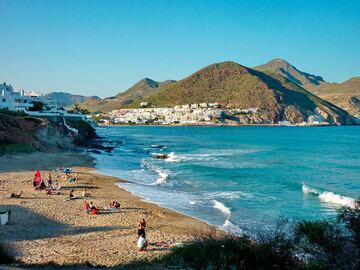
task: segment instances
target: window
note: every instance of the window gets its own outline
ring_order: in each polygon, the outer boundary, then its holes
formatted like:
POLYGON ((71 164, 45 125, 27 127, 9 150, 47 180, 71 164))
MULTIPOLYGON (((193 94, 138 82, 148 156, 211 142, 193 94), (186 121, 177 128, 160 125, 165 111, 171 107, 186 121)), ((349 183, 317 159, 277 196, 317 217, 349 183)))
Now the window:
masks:
POLYGON ((27 99, 26 101, 25 99, 23 103, 27 103, 27 99))
POLYGON ((4 98, 3 97, 2 102, 6 102, 6 99, 4 98))

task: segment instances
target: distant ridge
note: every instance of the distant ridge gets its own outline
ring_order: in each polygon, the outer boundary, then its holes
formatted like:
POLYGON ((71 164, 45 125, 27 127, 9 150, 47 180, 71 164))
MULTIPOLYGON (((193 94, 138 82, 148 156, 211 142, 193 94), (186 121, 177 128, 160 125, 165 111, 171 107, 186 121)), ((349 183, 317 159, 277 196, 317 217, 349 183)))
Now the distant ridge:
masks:
POLYGON ((81 103, 85 101, 92 100, 99 100, 101 99, 97 96, 88 96, 76 95, 68 93, 62 92, 52 92, 47 94, 46 95, 45 93, 44 98, 47 99, 57 100, 58 105, 62 107, 67 107, 72 105, 76 103, 81 103))
POLYGON ((344 109, 350 113, 356 116, 360 117, 360 77, 354 77, 342 83, 334 83, 322 85, 314 89, 313 93, 331 102, 344 109))
POLYGON ((342 83, 328 83, 320 76, 313 75, 299 70, 294 66, 282 59, 274 59, 265 64, 255 67, 255 69, 271 74, 272 73, 280 74, 282 76, 292 81, 308 90, 314 94, 338 106, 353 115, 360 116, 360 105, 358 101, 360 98, 360 77, 354 77, 342 83))
POLYGON ((311 90, 320 85, 327 84, 327 82, 320 76, 307 73, 299 70, 294 66, 289 63, 285 60, 278 58, 272 60, 265 64, 255 67, 254 69, 265 72, 274 72, 279 74, 301 86, 306 89, 311 90))
POLYGON ((174 80, 168 80, 161 82, 155 81, 149 78, 144 78, 128 89, 124 92, 119 93, 113 97, 102 99, 104 100, 88 100, 82 103, 80 106, 86 108, 91 111, 110 111, 114 109, 117 109, 125 107, 132 103, 136 102, 143 99, 147 97, 164 86, 171 84, 175 82, 174 80))
POLYGON ((236 108, 260 108, 261 113, 257 115, 258 119, 252 119, 258 123, 275 123, 280 120, 288 120, 294 123, 304 121, 309 115, 314 114, 316 109, 320 110, 332 123, 351 123, 350 116, 344 111, 330 103, 312 94, 291 80, 277 74, 267 74, 241 65, 234 62, 224 62, 210 65, 196 72, 184 79, 170 84, 161 88, 157 91, 145 98, 129 105, 133 107, 138 107, 140 101, 146 101, 155 107, 171 107, 176 105, 209 102, 217 102, 224 106, 236 108))

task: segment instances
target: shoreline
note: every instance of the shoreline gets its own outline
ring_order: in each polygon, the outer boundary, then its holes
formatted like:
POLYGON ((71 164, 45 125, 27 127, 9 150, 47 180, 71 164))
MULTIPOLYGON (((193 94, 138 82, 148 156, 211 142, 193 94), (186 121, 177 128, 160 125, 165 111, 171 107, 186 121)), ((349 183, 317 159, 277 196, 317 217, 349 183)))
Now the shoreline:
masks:
POLYGON ((207 224, 209 226, 213 227, 217 230, 219 230, 223 232, 224 233, 229 233, 220 228, 222 227, 221 226, 214 224, 212 224, 209 222, 200 218, 196 217, 172 208, 161 205, 155 201, 147 200, 139 195, 129 190, 122 186, 121 187, 121 183, 125 183, 136 184, 138 183, 130 181, 129 180, 120 178, 116 176, 111 175, 102 173, 95 168, 93 169, 96 169, 89 172, 92 173, 100 175, 107 176, 118 179, 119 181, 113 184, 123 190, 124 190, 140 200, 142 202, 151 204, 156 205, 156 206, 176 213, 196 220, 203 223, 207 224))
MULTIPOLYGON (((168 252, 168 248, 160 248, 156 246, 156 242, 163 241, 171 244, 187 242, 192 240, 198 234, 220 232, 217 228, 202 221, 179 212, 160 206, 155 203, 145 201, 140 197, 119 186, 118 183, 127 181, 116 177, 99 174, 95 172, 94 161, 84 154, 74 153, 63 153, 57 154, 41 153, 27 155, 7 156, 4 163, 0 168, 0 181, 1 185, 0 198, 1 210, 11 210, 11 224, 4 226, 0 226, 1 239, 5 244, 9 244, 15 251, 16 260, 27 266, 54 263, 62 266, 79 264, 83 265, 88 264, 99 266, 116 266, 129 264, 141 259, 151 259, 168 252), (47 195, 43 192, 32 190, 32 178, 36 169, 41 169, 42 177, 46 178, 44 168, 48 169, 52 166, 57 167, 63 158, 69 164, 79 164, 83 166, 71 166, 79 173, 80 179, 74 183, 59 182, 63 187, 60 191, 62 195, 47 195), (75 196, 79 196, 85 187, 94 197, 89 199, 98 207, 106 205, 113 200, 119 200, 121 204, 120 212, 103 215, 88 215, 84 209, 84 199, 65 201, 70 189, 75 189, 75 196), (148 221, 148 239, 150 243, 149 250, 145 252, 138 252, 135 244, 137 223, 143 217, 148 221), (20 188, 24 193, 23 198, 15 199, 9 198, 10 192, 18 192, 20 188), (34 170, 29 170, 29 159, 34 170), (11 158, 16 158, 16 162, 11 158)), ((59 174, 53 173, 54 178, 59 174)))

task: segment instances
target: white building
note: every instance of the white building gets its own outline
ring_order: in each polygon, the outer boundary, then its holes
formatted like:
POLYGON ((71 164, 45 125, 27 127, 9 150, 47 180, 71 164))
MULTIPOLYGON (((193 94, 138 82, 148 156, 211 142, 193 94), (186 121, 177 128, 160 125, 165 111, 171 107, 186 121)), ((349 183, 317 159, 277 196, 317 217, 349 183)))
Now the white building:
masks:
POLYGON ((0 109, 6 109, 14 111, 26 111, 31 107, 33 106, 31 97, 25 95, 25 93, 22 89, 19 93, 14 91, 12 86, 8 85, 4 82, 3 84, 0 84, 0 109))

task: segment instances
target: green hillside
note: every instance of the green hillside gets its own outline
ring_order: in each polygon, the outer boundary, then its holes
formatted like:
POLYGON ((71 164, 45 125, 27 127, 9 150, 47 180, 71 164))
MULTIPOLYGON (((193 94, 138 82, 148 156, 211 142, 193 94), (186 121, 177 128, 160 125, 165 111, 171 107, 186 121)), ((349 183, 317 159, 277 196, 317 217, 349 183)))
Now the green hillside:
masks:
POLYGON ((100 111, 105 112, 117 109, 126 107, 130 104, 138 101, 143 99, 147 97, 164 86, 171 84, 176 81, 172 80, 167 80, 162 82, 158 82, 148 78, 146 78, 141 80, 131 87, 124 92, 122 92, 113 97, 102 99, 104 100, 88 100, 82 103, 80 107, 85 108, 93 112, 100 111))
POLYGON ((262 111, 260 116, 270 122, 291 118, 298 118, 299 121, 314 113, 316 108, 320 109, 332 122, 350 123, 351 121, 349 116, 346 112, 335 106, 315 96, 297 84, 277 74, 268 74, 249 68, 240 65, 234 62, 224 62, 208 66, 184 79, 166 86, 162 87, 147 98, 135 102, 129 105, 136 108, 141 101, 147 101, 154 107, 171 107, 176 105, 207 102, 217 102, 224 106, 232 108, 258 108, 262 111))

